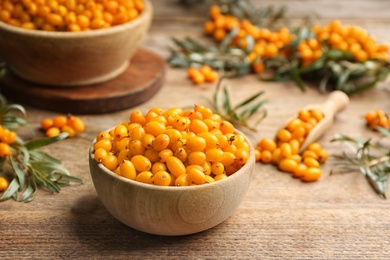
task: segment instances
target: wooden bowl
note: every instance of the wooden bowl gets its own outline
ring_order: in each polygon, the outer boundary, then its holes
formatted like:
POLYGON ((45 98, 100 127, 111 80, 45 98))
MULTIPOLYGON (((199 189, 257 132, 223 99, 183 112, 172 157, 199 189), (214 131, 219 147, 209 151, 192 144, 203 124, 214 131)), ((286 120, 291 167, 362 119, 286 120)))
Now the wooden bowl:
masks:
POLYGON ((103 82, 114 78, 124 72, 148 29, 151 23, 153 11, 152 6, 149 0, 145 0, 145 8, 137 18, 124 24, 115 26, 105 29, 93 30, 81 32, 50 32, 38 30, 28 30, 7 24, 0 21, 0 56, 14 73, 25 80, 41 84, 65 87, 87 85, 103 82))
POLYGON ((252 173, 255 163, 254 148, 248 140, 250 147, 250 160, 238 171, 226 178, 212 183, 195 186, 180 187, 176 186, 158 186, 139 182, 121 177, 95 161, 92 148, 89 152, 89 159, 90 171, 95 188, 100 199, 109 212, 117 219, 126 225, 138 230, 151 234, 173 236, 192 234, 209 229, 221 223, 234 213, 245 195, 250 184, 252 173))

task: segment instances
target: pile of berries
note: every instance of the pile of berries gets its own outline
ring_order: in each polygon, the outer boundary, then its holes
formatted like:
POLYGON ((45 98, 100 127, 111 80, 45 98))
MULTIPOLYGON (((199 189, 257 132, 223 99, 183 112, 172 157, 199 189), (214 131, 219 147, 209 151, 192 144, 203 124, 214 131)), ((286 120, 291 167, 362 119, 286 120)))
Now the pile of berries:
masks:
POLYGON ((189 80, 190 78, 194 84, 201 84, 205 82, 207 82, 211 83, 217 81, 219 77, 217 71, 213 70, 210 66, 206 65, 202 65, 199 69, 192 67, 188 68, 187 72, 189 80))
POLYGON ((242 134, 236 133, 234 126, 229 122, 221 119, 220 115, 214 113, 208 108, 197 104, 194 109, 184 110, 180 108, 172 108, 164 111, 160 108, 152 108, 145 114, 138 110, 132 112, 129 120, 118 125, 108 131, 101 132, 97 135, 93 150, 95 160, 110 170, 123 177, 145 183, 163 186, 185 186, 206 184, 226 178, 241 168, 249 159, 250 146, 242 134))
POLYGON ((328 157, 328 152, 322 148, 321 144, 315 143, 310 144, 306 150, 301 154, 299 154, 300 148, 306 137, 314 126, 323 119, 323 115, 319 110, 313 109, 308 110, 304 109, 304 110, 299 111, 297 117, 289 121, 286 126, 278 131, 275 139, 268 138, 264 138, 260 140, 255 148, 256 160, 265 163, 272 163, 278 166, 281 171, 292 173, 294 177, 300 178, 302 180, 307 182, 317 180, 321 177, 322 173, 320 168, 320 164, 325 162, 328 157))
POLYGON ((210 20, 207 20, 204 24, 204 32, 218 42, 223 41, 226 37, 234 28, 238 28, 238 33, 232 40, 231 44, 242 49, 246 49, 248 42, 247 36, 251 36, 255 42, 253 49, 247 56, 248 60, 252 63, 252 68, 255 73, 261 73, 264 69, 263 58, 271 58, 277 55, 284 55, 283 47, 294 39, 295 35, 291 33, 287 27, 283 27, 274 32, 266 28, 260 28, 253 24, 247 20, 240 20, 236 17, 231 15, 221 13, 220 7, 216 5, 210 6, 209 14, 210 20))
MULTIPOLYGON (((5 158, 11 155, 12 152, 11 145, 16 141, 17 137, 16 133, 0 125, 0 158, 5 158)), ((8 188, 9 184, 8 180, 5 178, 0 176, 0 192, 4 191, 8 188)))
POLYGON ((0 125, 0 158, 2 158, 6 157, 10 155, 12 151, 11 150, 11 144, 15 142, 17 137, 16 133, 6 128, 5 128, 0 125))
POLYGON ((365 116, 366 123, 369 128, 374 129, 378 126, 382 127, 388 130, 390 130, 390 119, 388 115, 382 110, 374 110, 366 113, 365 116))
POLYGON ((144 8, 144 4, 143 0, 53 0, 25 0, 21 1, 5 0, 0 2, 0 21, 26 29, 42 30, 49 31, 66 31, 75 32, 105 28, 125 23, 134 19, 141 13, 144 8))
POLYGON ((312 29, 316 36, 317 42, 325 42, 327 47, 331 49, 337 49, 350 52, 356 61, 362 62, 371 59, 389 60, 389 47, 385 44, 378 44, 374 38, 368 34, 366 30, 358 26, 342 25, 337 19, 322 27, 314 26, 312 29))
POLYGON ((51 118, 46 118, 41 121, 41 127, 47 137, 54 137, 59 135, 60 133, 65 132, 69 133, 69 137, 74 137, 76 134, 85 130, 85 126, 84 123, 81 118, 76 116, 70 115, 66 116, 62 115, 57 115, 59 116, 55 116, 52 120, 51 118))

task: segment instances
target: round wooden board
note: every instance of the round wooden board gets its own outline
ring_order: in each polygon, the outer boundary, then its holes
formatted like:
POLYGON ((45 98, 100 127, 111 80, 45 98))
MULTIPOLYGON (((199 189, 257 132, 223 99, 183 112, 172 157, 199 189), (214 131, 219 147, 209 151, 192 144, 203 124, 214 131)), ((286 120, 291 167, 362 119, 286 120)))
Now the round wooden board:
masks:
POLYGON ((1 91, 6 97, 15 101, 39 108, 63 113, 82 114, 99 114, 117 111, 133 107, 148 100, 162 87, 165 73, 165 62, 163 58, 156 54, 144 49, 139 49, 133 57, 127 70, 122 74, 116 78, 102 83, 78 87, 66 87, 46 86, 33 83, 23 80, 8 70, 5 76, 0 79, 0 85, 1 91))

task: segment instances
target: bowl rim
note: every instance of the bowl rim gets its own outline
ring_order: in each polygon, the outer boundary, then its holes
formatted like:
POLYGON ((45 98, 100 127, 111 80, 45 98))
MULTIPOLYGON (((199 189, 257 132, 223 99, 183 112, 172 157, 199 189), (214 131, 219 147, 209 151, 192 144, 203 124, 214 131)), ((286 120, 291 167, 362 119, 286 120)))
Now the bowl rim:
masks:
POLYGON ((245 169, 252 167, 255 163, 255 159, 254 148, 248 137, 239 130, 235 129, 235 132, 243 135, 249 146, 249 158, 247 162, 237 171, 227 177, 227 178, 210 183, 198 185, 186 186, 161 186, 139 182, 134 180, 128 179, 124 177, 118 175, 114 172, 108 169, 102 164, 97 162, 94 158, 93 149, 93 145, 96 141, 96 137, 92 142, 89 151, 89 159, 99 167, 102 171, 118 181, 134 185, 139 188, 161 191, 164 190, 174 190, 181 191, 186 190, 190 191, 208 188, 216 185, 218 186, 221 184, 230 180, 232 181, 240 176, 238 175, 247 174, 252 174, 253 169, 248 172, 245 169))
POLYGON ((0 21, 0 29, 17 34, 22 35, 42 38, 65 39, 69 39, 90 37, 113 34, 131 27, 135 27, 142 22, 152 16, 153 12, 153 7, 150 0, 143 0, 145 6, 143 10, 138 17, 132 20, 125 23, 109 27, 109 28, 98 29, 79 32, 59 31, 30 30, 7 24, 6 22, 0 21))

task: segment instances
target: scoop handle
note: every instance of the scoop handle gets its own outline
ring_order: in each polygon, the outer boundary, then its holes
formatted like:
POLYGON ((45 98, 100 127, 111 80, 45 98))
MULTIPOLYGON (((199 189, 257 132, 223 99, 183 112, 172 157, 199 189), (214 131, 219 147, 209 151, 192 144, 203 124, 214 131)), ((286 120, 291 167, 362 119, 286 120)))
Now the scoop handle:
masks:
POLYGON ((329 114, 334 115, 347 107, 349 103, 349 97, 344 92, 337 90, 331 92, 326 100, 323 105, 324 106, 323 111, 325 114, 329 114))

